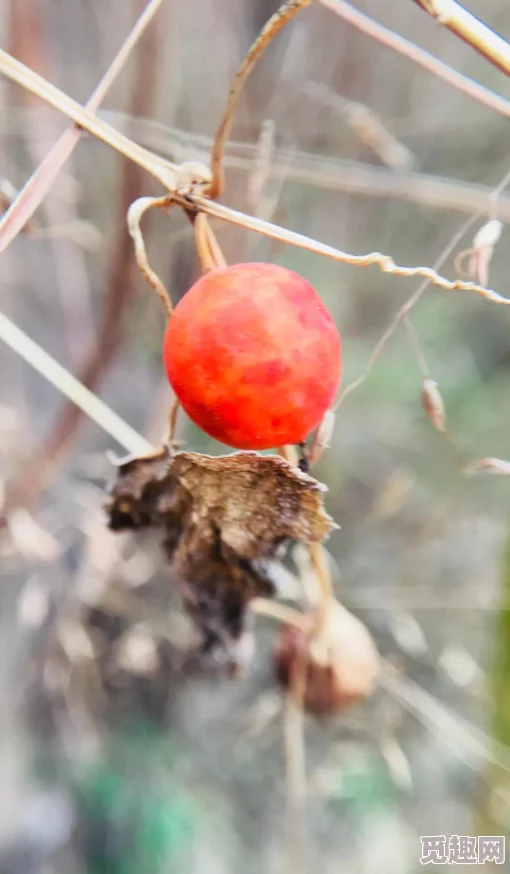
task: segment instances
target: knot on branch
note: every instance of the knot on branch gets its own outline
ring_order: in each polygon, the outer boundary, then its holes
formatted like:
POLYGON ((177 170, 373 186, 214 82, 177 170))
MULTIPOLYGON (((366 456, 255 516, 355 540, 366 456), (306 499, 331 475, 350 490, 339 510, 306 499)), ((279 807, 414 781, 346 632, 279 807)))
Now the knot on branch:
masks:
POLYGON ((205 195, 209 192, 212 182, 212 175, 210 170, 206 165, 199 162, 191 161, 186 161, 177 166, 175 172, 176 176, 175 181, 175 194, 182 196, 205 195))

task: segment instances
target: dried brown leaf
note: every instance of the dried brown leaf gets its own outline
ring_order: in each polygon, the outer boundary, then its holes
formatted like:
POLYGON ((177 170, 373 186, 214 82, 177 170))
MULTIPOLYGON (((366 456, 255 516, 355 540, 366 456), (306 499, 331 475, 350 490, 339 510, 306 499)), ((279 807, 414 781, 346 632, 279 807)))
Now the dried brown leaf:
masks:
POLYGON ((261 456, 254 452, 242 452, 216 457, 182 452, 172 457, 165 448, 146 457, 128 459, 119 463, 118 478, 112 490, 108 509, 111 529, 118 530, 153 526, 162 530, 171 568, 180 582, 186 607, 203 634, 205 650, 216 649, 219 643, 225 651, 238 644, 244 630, 246 606, 253 597, 272 595, 274 590, 270 572, 270 561, 289 540, 310 543, 322 541, 334 527, 333 521, 324 510, 322 497, 325 487, 278 456, 261 456))

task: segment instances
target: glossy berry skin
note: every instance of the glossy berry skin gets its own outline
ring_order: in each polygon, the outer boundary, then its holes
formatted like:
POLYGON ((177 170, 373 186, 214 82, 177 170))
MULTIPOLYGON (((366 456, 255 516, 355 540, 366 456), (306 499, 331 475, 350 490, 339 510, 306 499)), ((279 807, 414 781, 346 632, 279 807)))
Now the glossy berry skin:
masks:
POLYGON ((224 444, 239 449, 263 449, 301 442, 319 423, 333 401, 340 380, 341 342, 334 321, 313 287, 299 275, 283 267, 265 263, 243 263, 212 270, 201 277, 179 302, 169 322, 164 339, 164 362, 169 381, 186 413, 203 431, 224 444))

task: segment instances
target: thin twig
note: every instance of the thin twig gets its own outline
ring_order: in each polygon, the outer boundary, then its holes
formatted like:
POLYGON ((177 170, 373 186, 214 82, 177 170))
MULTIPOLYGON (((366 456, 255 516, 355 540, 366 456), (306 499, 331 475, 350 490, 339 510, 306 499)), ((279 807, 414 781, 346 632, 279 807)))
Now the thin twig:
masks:
MULTIPOLYGON (((74 126, 65 131, 29 178, 0 220, 0 253, 5 249, 25 226, 46 195, 63 165, 70 156, 81 135, 81 130, 74 126)), ((159 8, 163 0, 150 0, 91 96, 85 107, 93 113, 98 109, 106 94, 128 59, 134 47, 159 8)))
POLYGON ((208 231, 208 219, 205 213, 198 213, 194 219, 194 235, 196 251, 201 265, 202 271, 206 272, 212 270, 216 266, 214 260, 210 247, 208 231))
MULTIPOLYGON (((428 279, 425 279, 397 312, 372 351, 363 373, 356 379, 342 390, 334 407, 336 411, 348 395, 362 384, 371 372, 380 354, 398 326, 408 315, 410 311, 420 299, 430 283, 428 279)), ((449 256, 467 231, 474 223, 478 217, 474 216, 466 222, 452 238, 436 260, 434 268, 439 269, 449 256)), ((424 376, 429 376, 429 368, 422 354, 418 358, 424 376)), ((417 339, 414 328, 408 327, 412 334, 417 339)))
POLYGON ((318 637, 327 630, 327 622, 335 595, 328 566, 327 553, 322 544, 318 543, 310 543, 308 549, 312 566, 315 572, 319 588, 319 595, 317 609, 316 624, 314 630, 314 634, 318 637))
POLYGON ((153 448, 150 443, 126 423, 78 380, 2 313, 0 313, 0 339, 42 375, 77 407, 129 452, 139 454, 146 453, 153 448))
POLYGON ((195 238, 195 244, 201 265, 204 272, 217 268, 223 268, 227 266, 227 262, 219 245, 206 213, 198 212, 193 218, 195 238))
POLYGON ((304 808, 306 795, 306 773, 303 706, 306 688, 307 659, 305 647, 293 661, 289 686, 286 696, 284 714, 284 740, 285 744, 287 847, 289 871, 297 874, 306 871, 304 834, 305 828, 304 808))
POLYGON ((476 100, 480 103, 508 117, 510 108, 508 101, 471 79, 463 75, 413 43, 380 24, 342 0, 319 0, 322 4, 350 24, 389 48, 406 57, 440 79, 455 87, 458 91, 476 100))
POLYGON ((222 119, 216 133, 211 155, 211 171, 213 179, 209 193, 210 197, 215 198, 219 196, 223 188, 223 159, 226 141, 230 131, 234 112, 244 85, 257 60, 281 29, 302 9, 309 5, 313 0, 286 0, 274 15, 268 21, 255 41, 250 48, 233 80, 227 99, 222 119))
POLYGON ((378 157, 382 163, 396 171, 411 170, 416 166, 416 158, 412 151, 405 145, 373 110, 365 104, 353 101, 333 91, 325 86, 312 83, 306 89, 306 94, 312 99, 333 110, 352 131, 359 140, 378 157))
POLYGON ((450 739, 463 761, 482 761, 488 763, 497 761, 503 768, 510 771, 510 749, 503 744, 497 745, 498 758, 495 757, 495 746, 492 737, 473 726, 453 712, 418 684, 403 674, 387 661, 383 661, 383 665, 379 677, 379 684, 433 732, 437 737, 445 742, 450 739))
POLYGON ((212 258, 216 267, 222 268, 227 266, 227 262, 217 240, 213 229, 207 217, 205 215, 206 221, 206 232, 209 246, 212 258))
MULTIPOLYGON (((433 269, 425 266, 407 267, 397 265, 390 256, 377 252, 370 253, 366 255, 353 255, 314 240, 306 236, 254 217, 248 216, 219 203, 213 202, 200 195, 194 195, 192 199, 193 205, 210 215, 269 237, 330 258, 339 262, 359 267, 378 266, 383 272, 403 277, 421 276, 434 285, 445 290, 451 291, 455 290, 475 293, 494 303, 510 305, 510 300, 495 291, 471 282, 459 280, 449 280, 439 274, 433 269)), ((189 210, 189 201, 182 197, 176 196, 176 201, 189 210)))
POLYGON ((510 44, 500 35, 454 0, 414 0, 420 7, 438 22, 471 46, 480 54, 505 73, 510 76, 510 44))
MULTIPOLYGON (((449 209, 454 208, 464 211, 469 211, 482 207, 478 199, 486 195, 482 188, 479 196, 476 187, 461 185, 433 177, 409 176, 397 177, 379 168, 367 168, 354 162, 330 162, 332 170, 324 172, 323 167, 329 163, 325 159, 310 158, 306 166, 289 168, 284 160, 281 168, 275 163, 271 173, 290 172, 289 178, 335 188, 340 186, 343 190, 379 196, 399 196, 404 199, 449 209)), ((38 96, 95 136, 158 178, 168 190, 173 190, 176 182, 176 165, 168 161, 164 161, 150 151, 137 145, 96 116, 92 116, 79 104, 19 62, 0 49, 0 72, 38 96)), ((229 165, 246 167, 245 158, 230 156, 229 165)), ((505 202, 501 204, 500 218, 507 219, 510 215, 505 202)), ((499 111, 509 116, 508 108, 500 107, 499 111)), ((367 18, 367 26, 376 24, 367 18)), ((378 38, 377 27, 374 34, 378 38)))
POLYGON ((175 436, 177 423, 178 413, 180 406, 178 398, 176 396, 173 401, 170 409, 168 425, 168 430, 167 443, 171 451, 173 451, 175 447, 175 436))
MULTIPOLYGON (((489 211, 492 189, 488 186, 425 173, 393 172, 385 167, 366 164, 362 162, 283 148, 275 147, 267 171, 269 179, 284 180, 318 188, 377 198, 386 198, 469 214, 481 210, 489 211)), ((178 164, 191 154, 202 163, 208 163, 213 140, 208 137, 163 124, 147 117, 133 117, 121 112, 101 110, 101 117, 148 148, 158 152, 178 164)), ((224 157, 224 168, 252 173, 258 154, 257 144, 229 140, 224 157)), ((24 110, 16 109, 3 110, 0 106, 0 128, 4 125, 6 135, 17 131, 16 119, 24 117, 24 110)), ((498 217, 503 221, 510 222, 510 197, 502 197, 498 203, 498 217)), ((510 100, 507 105, 510 118, 510 100)))
POLYGON ((146 211, 152 208, 161 208, 166 209, 170 206, 172 201, 171 196, 167 195, 159 198, 147 197, 140 197, 130 205, 127 216, 128 230, 134 244, 135 259, 142 274, 156 293, 162 304, 168 318, 172 315, 173 307, 168 292, 160 278, 150 266, 148 260, 143 236, 140 226, 141 220, 146 211))
MULTIPOLYGON (((121 346, 127 309, 137 291, 136 268, 132 243, 126 224, 126 215, 130 206, 143 193, 144 177, 140 167, 128 161, 122 162, 119 195, 111 222, 113 233, 109 248, 110 254, 97 339, 87 350, 77 370, 77 379, 93 392, 121 346)), ((68 403, 63 405, 48 436, 9 484, 6 497, 6 510, 18 505, 26 506, 35 502, 41 490, 47 484, 57 468, 57 462, 70 443, 82 420, 81 410, 74 405, 68 403)), ((128 110, 137 113, 142 106, 150 111, 151 102, 157 92, 158 54, 161 33, 154 27, 145 41, 137 46, 135 57, 136 62, 128 110)), ((140 8, 144 0, 137 0, 140 8)))
MULTIPOLYGON (((417 334, 408 317, 410 310, 414 307, 430 284, 427 278, 420 284, 416 290, 398 311, 372 351, 364 371, 359 377, 343 389, 334 407, 335 411, 350 393, 359 387, 366 379, 372 370, 380 354, 393 334, 400 322, 404 321, 414 347, 420 369, 424 378, 430 378, 430 370, 428 364, 421 348, 417 334)), ((434 270, 439 270, 464 236, 473 225, 485 212, 480 211, 465 222, 453 236, 438 257, 434 265, 434 270)), ((499 196, 510 181, 510 172, 507 172, 491 193, 491 214, 497 214, 499 196)), ((448 437, 458 455, 458 449, 449 436, 448 437)))
POLYGON ((300 611, 277 602, 264 598, 259 597, 250 601, 249 606, 251 611, 256 614, 270 618, 285 625, 290 625, 297 628, 307 635, 310 630, 310 623, 306 616, 300 611))
POLYGON ((170 162, 141 147, 117 131, 55 86, 4 51, 0 49, 0 72, 62 113, 91 134, 154 176, 169 191, 173 190, 176 184, 176 167, 170 162))

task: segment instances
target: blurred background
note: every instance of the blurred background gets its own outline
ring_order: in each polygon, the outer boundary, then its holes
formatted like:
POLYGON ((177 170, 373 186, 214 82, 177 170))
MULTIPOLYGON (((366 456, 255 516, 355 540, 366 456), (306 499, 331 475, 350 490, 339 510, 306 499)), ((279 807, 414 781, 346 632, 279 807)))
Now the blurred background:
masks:
MULTIPOLYGON (((183 670, 178 654, 188 630, 157 543, 116 537, 105 530, 104 493, 113 471, 105 450, 123 451, 8 348, 0 345, 0 487, 7 521, 0 546, 0 874, 132 874, 187 871, 209 874, 287 870, 284 701, 275 681, 271 653, 278 631, 274 622, 257 619, 253 659, 240 680, 183 670)), ((434 431, 421 406, 422 375, 408 331, 400 325, 364 383, 341 405, 330 449, 315 470, 328 487, 327 507, 341 527, 328 542, 340 597, 373 633, 382 655, 401 670, 397 680, 381 684, 369 701, 332 718, 304 720, 308 776, 302 869, 349 874, 411 874, 420 870, 420 835, 506 835, 510 830, 510 573, 508 531, 509 492, 506 478, 461 475, 466 459, 510 456, 510 312, 473 295, 429 288, 411 315, 419 343, 447 407, 449 439, 434 431)), ((482 214, 455 250, 467 248, 488 214, 491 191, 509 171, 508 121, 348 25, 317 2, 293 19, 256 66, 240 101, 227 153, 225 203, 355 254, 380 250, 404 265, 431 265, 468 217, 482 214)), ((151 441, 163 440, 171 396, 162 372, 160 351, 164 322, 159 304, 137 272, 126 224, 126 209, 137 196, 161 193, 151 178, 94 139, 84 135, 30 224, 1 257, 1 310, 151 441)), ((174 160, 206 161, 233 73, 276 3, 263 0, 166 0, 104 102, 100 116, 142 144, 174 160)), ((1 0, 1 46, 81 102, 86 101, 146 4, 143 0, 1 0)), ((214 220, 213 225, 228 261, 267 260, 295 269, 316 286, 338 321, 344 347, 344 387, 362 373, 372 350, 417 281, 346 266, 214 220)), ((0 82, 0 167, 4 200, 27 179, 66 126, 66 120, 3 78, 0 82)), ((509 80, 408 1, 355 0, 356 7, 509 99, 509 80)), ((150 260, 177 302, 200 273, 190 227, 181 210, 143 220, 150 260)), ((505 0, 470 0, 469 9, 510 38, 505 0)), ((508 295, 508 241, 505 227, 490 268, 490 286, 508 295)), ((187 448, 216 455, 225 451, 180 417, 177 434, 187 448)), ((499 218, 510 218, 510 193, 499 197, 499 218)), ((281 595, 291 601, 297 595, 289 575, 281 595)), ((452 257, 440 272, 456 276, 452 257)))

